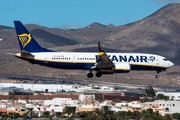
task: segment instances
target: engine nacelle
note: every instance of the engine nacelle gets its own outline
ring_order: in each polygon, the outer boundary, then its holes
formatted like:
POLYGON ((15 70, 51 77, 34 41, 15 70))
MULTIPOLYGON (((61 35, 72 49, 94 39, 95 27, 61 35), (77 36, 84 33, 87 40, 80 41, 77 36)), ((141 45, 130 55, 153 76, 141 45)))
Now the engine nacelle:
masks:
POLYGON ((130 63, 114 63, 115 67, 110 68, 112 69, 106 68, 107 69, 103 68, 99 71, 97 71, 103 74, 108 74, 121 73, 126 73, 130 72, 131 68, 132 67, 128 64, 130 63))
POLYGON ((115 73, 126 73, 130 72, 131 68, 130 64, 128 63, 115 63, 115 73))

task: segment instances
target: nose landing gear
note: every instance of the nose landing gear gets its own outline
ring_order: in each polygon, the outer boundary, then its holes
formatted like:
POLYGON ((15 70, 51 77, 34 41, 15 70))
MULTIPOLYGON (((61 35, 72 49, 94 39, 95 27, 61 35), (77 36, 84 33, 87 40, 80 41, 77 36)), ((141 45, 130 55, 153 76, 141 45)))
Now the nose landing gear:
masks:
POLYGON ((157 78, 161 77, 157 74, 163 71, 157 71, 156 79, 157 78))
POLYGON ((157 75, 156 74, 156 78, 159 78, 161 76, 157 75))

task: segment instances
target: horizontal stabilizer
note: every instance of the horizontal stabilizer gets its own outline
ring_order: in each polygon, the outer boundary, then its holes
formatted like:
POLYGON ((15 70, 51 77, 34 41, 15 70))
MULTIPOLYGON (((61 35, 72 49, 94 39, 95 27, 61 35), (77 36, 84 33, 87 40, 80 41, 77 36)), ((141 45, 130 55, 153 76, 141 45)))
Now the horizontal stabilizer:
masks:
POLYGON ((15 53, 3 53, 6 54, 11 55, 15 55, 15 53))

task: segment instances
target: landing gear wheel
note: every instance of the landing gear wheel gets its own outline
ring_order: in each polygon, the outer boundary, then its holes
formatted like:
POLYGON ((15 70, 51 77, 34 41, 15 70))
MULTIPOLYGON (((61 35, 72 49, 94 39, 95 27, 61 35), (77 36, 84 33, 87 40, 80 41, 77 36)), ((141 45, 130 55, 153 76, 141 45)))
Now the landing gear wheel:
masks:
POLYGON ((93 76, 93 74, 91 72, 87 74, 87 76, 88 78, 92 78, 93 76))
POLYGON ((98 72, 96 73, 96 77, 101 77, 102 75, 102 73, 98 72))
POLYGON ((157 75, 156 74, 156 78, 159 78, 161 76, 157 75))

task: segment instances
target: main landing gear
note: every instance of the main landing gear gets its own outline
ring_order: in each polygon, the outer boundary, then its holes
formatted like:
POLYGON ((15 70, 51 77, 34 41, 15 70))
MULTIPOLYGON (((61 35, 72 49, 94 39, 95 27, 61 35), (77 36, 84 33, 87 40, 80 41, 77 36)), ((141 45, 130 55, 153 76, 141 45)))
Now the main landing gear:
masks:
POLYGON ((102 75, 102 73, 101 72, 97 72, 96 75, 96 77, 101 77, 102 75))
POLYGON ((89 78, 92 78, 93 76, 93 74, 91 70, 90 73, 87 74, 88 79, 89 78))
MULTIPOLYGON (((88 79, 89 78, 92 78, 93 76, 93 74, 91 70, 90 73, 87 74, 88 79)), ((102 73, 101 72, 97 72, 96 75, 96 77, 101 77, 102 75, 102 73)))

